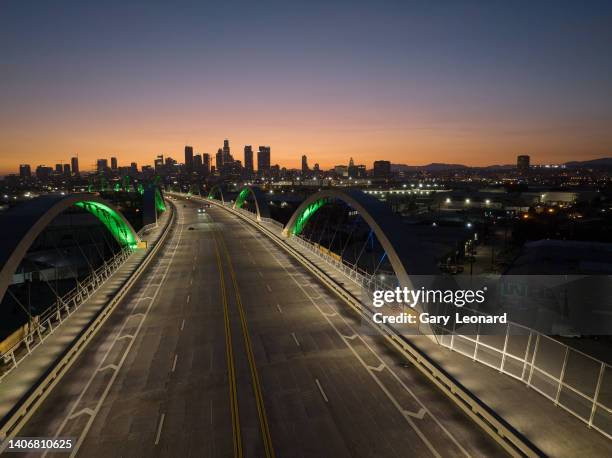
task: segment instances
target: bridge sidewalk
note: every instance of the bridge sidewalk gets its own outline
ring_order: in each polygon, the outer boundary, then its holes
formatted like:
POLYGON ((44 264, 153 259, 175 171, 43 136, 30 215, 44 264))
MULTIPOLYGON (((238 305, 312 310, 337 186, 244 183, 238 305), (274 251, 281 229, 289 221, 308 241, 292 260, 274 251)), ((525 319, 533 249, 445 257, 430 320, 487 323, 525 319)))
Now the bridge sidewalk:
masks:
MULTIPOLYGON (((45 374, 54 363, 79 335, 85 326, 89 323, 117 292, 133 273, 146 255, 148 250, 138 250, 102 284, 98 290, 94 293, 58 327, 39 345, 10 372, 0 382, 0 425, 4 424, 8 417, 20 402, 45 374)), ((169 216, 167 211, 162 217, 159 225, 141 238, 147 241, 149 248, 155 244, 160 236, 169 216)))
MULTIPOLYGON (((518 380, 435 343, 427 336, 408 336, 409 340, 494 411, 507 422, 524 435, 542 451, 547 455, 553 457, 597 457, 612 456, 612 442, 596 430, 591 429, 583 422, 518 380)), ((357 298, 363 298, 363 289, 348 277, 296 243, 290 244, 312 261, 327 274, 357 298)), ((266 225, 271 231, 273 226, 266 225)))

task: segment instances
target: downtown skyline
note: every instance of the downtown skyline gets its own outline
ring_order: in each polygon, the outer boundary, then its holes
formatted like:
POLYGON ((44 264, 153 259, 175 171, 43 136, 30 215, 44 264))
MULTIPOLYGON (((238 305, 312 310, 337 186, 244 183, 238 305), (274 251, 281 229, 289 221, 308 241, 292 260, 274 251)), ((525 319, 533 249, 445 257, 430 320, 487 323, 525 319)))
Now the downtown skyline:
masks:
POLYGON ((610 3, 557 7, 559 3, 476 5, 450 3, 445 6, 411 4, 326 2, 299 6, 280 3, 253 6, 246 4, 208 5, 185 1, 182 7, 158 4, 142 8, 116 1, 94 6, 70 2, 36 6, 8 1, 0 21, 0 50, 4 57, 0 89, 0 175, 15 173, 20 162, 51 165, 79 154, 82 170, 90 169, 98 157, 117 156, 125 162, 147 163, 158 153, 181 158, 182 145, 193 144, 197 152, 214 154, 220 138, 231 138, 234 145, 271 144, 275 163, 298 169, 302 153, 317 159, 323 169, 353 158, 360 163, 371 164, 376 158, 415 165, 439 162, 478 166, 513 163, 518 154, 529 154, 539 162, 562 162, 612 156, 612 107, 610 103, 612 62, 606 57, 612 36, 610 3), (22 34, 24 23, 37 34, 22 34), (363 18, 368 17, 368 29, 363 28, 363 18))

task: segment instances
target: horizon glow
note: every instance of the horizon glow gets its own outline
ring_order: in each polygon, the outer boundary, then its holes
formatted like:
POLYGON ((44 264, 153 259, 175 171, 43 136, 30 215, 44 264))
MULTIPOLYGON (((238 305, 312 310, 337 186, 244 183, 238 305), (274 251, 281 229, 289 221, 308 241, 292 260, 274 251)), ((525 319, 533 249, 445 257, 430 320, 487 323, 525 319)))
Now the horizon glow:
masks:
POLYGON ((271 145, 272 164, 299 169, 302 154, 325 170, 353 159, 371 169, 374 159, 414 165, 442 162, 478 166, 515 163, 517 154, 530 154, 533 163, 558 163, 612 156, 612 61, 608 57, 612 33, 612 4, 603 1, 581 5, 574 2, 516 2, 506 5, 454 1, 438 5, 407 2, 311 2, 299 6, 280 2, 261 4, 230 2, 218 6, 188 1, 177 4, 106 2, 101 5, 86 5, 69 0, 37 5, 8 0, 0 17, 0 50, 3 56, 0 91, 0 174, 17 173, 19 163, 53 166, 78 154, 81 171, 92 170, 97 158, 118 157, 120 165, 152 165, 155 155, 164 153, 183 163, 183 146, 192 145, 196 153, 214 154, 228 137, 234 157, 243 161, 243 145, 271 145))

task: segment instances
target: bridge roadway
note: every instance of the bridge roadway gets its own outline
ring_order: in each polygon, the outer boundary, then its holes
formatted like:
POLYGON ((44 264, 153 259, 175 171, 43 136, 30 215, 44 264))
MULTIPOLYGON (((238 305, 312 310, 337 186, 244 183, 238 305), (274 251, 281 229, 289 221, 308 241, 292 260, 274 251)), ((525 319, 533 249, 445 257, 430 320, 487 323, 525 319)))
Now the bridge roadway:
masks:
POLYGON ((404 367, 398 357, 378 337, 362 332, 362 325, 337 298, 316 282, 300 265, 242 221, 218 208, 210 208, 205 215, 197 214, 195 202, 177 201, 178 223, 161 254, 26 425, 17 436, 76 436, 79 456, 96 457, 212 456, 229 457, 237 452, 249 457, 362 456, 391 457, 422 456, 502 456, 506 453, 413 367, 404 367))

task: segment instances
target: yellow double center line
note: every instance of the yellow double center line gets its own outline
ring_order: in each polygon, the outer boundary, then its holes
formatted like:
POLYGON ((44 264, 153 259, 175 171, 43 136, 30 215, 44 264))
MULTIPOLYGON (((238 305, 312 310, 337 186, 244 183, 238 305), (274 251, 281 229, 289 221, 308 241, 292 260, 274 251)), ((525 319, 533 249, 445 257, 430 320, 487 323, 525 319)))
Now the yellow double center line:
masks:
POLYGON ((232 262, 222 234, 219 234, 216 239, 223 249, 233 285, 245 343, 245 347, 249 364, 252 381, 253 390, 256 403, 265 455, 268 458, 274 458, 275 455, 268 422, 259 378, 252 347, 252 343, 248 329, 246 315, 242 302, 236 277, 232 262))
MULTIPOLYGON (((232 421, 234 457, 243 457, 241 434, 240 431, 240 421, 238 405, 237 388, 236 373, 234 363, 233 349, 229 313, 229 309, 223 269, 221 258, 219 251, 218 243, 215 243, 215 250, 220 277, 221 294, 223 306, 224 321, 226 350, 229 384, 230 404, 232 421)), ((215 234, 215 242, 217 241, 215 234)))

